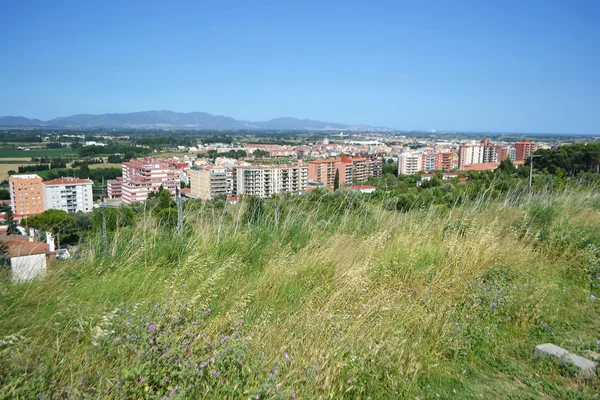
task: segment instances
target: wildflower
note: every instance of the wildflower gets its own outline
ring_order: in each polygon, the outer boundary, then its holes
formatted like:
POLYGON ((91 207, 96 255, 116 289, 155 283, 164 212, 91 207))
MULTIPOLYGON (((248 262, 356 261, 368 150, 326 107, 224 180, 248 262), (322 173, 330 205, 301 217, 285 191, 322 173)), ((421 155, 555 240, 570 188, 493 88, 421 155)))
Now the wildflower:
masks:
POLYGON ((47 395, 43 393, 40 393, 38 397, 41 399, 43 399, 47 398, 47 395))
POLYGON ((118 343, 120 341, 120 337, 116 337, 114 340, 115 343, 118 343))
POLYGON ((145 378, 143 377, 141 377, 139 381, 139 383, 144 383, 145 382, 145 378))
POLYGON ((164 381, 166 384, 169 380, 169 378, 167 377, 166 378, 165 376, 164 381))
POLYGON ((348 379, 348 384, 352 385, 353 383, 352 379, 350 379, 349 381, 348 379))
POLYGON ((143 354, 141 353, 137 353, 137 357, 140 358, 138 357, 142 357, 143 354))
POLYGON ((169 347, 166 351, 167 356, 168 355, 171 354, 171 350, 169 347))
POLYGON ((80 378, 80 385, 83 385, 84 383, 84 378, 80 378))
POLYGON ((153 332, 156 330, 156 326, 154 324, 150 324, 152 325, 149 325, 149 330, 153 332))
POLYGON ((292 398, 296 398, 296 392, 292 392, 291 396, 292 398))
POLYGON ((210 314, 212 310, 209 308, 207 308, 207 309, 203 311, 203 315, 205 315, 210 314))
POLYGON ((200 362, 199 368, 201 369, 205 367, 206 365, 203 361, 201 364, 200 362))
POLYGON ((260 394, 256 394, 255 399, 258 400, 260 396, 258 395, 260 394))
POLYGON ((284 354, 284 358, 288 361, 290 361, 290 358, 288 352, 285 352, 284 354))
POLYGON ((214 368, 211 372, 211 373, 213 376, 218 378, 219 376, 219 374, 214 368))
POLYGON ((436 397, 439 398, 440 398, 440 395, 436 393, 436 397))

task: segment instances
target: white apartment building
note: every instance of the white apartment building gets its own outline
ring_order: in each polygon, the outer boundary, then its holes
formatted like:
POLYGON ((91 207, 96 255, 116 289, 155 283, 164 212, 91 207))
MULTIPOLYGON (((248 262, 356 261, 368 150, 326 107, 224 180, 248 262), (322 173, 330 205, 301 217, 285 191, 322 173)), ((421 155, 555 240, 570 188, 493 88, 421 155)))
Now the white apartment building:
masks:
POLYGON ((234 195, 253 195, 263 198, 267 198, 275 194, 287 192, 292 193, 300 193, 308 188, 308 165, 274 165, 272 166, 239 166, 234 169, 234 195))
POLYGON ((93 208, 93 192, 92 194, 93 181, 89 179, 83 179, 68 177, 61 178, 49 181, 43 182, 44 210, 54 209, 61 210, 69 213, 84 212, 91 212, 93 208))
POLYGON ((422 153, 418 152, 404 152, 399 154, 398 159, 398 174, 410 175, 415 174, 421 170, 422 158, 422 153))
POLYGON ((459 169, 463 169, 466 165, 478 164, 482 163, 484 158, 484 147, 480 142, 474 141, 467 142, 460 145, 459 152, 459 169))

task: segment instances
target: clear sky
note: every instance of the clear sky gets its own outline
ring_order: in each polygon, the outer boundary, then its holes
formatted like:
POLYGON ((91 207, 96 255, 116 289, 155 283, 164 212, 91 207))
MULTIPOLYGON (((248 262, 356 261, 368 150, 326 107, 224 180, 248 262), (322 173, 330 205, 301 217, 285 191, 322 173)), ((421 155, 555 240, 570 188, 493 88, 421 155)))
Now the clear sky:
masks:
POLYGON ((402 129, 534 132, 600 133, 600 0, 568 0, 372 1, 225 1, 163 1, 103 0, 52 1, 0 0, 0 115, 16 115, 44 119, 81 113, 125 112, 164 109, 183 112, 202 111, 249 120, 263 120, 286 116, 346 123, 361 123, 402 129))

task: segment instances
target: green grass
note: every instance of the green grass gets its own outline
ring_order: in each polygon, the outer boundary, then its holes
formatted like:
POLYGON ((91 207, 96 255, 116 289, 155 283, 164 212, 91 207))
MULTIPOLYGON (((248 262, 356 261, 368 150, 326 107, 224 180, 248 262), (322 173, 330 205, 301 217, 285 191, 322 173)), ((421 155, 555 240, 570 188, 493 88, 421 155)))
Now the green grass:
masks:
POLYGON ((180 236, 158 225, 150 216, 141 218, 135 228, 122 228, 113 234, 108 250, 98 242, 88 243, 81 258, 53 264, 46 278, 27 284, 11 285, 6 274, 0 288, 0 397, 31 398, 46 396, 85 398, 218 398, 408 398, 592 398, 600 389, 598 379, 582 380, 552 362, 531 360, 535 344, 551 342, 584 356, 586 350, 599 350, 600 302, 589 300, 591 271, 600 261, 600 194, 563 191, 497 202, 477 201, 452 210, 429 209, 398 214, 368 203, 349 210, 325 208, 324 204, 306 204, 301 200, 281 201, 277 220, 269 213, 259 225, 243 224, 243 204, 214 212, 204 208, 186 214, 186 231, 180 236))
POLYGON ((38 149, 34 148, 28 151, 19 150, 11 148, 0 148, 0 158, 20 158, 43 157, 75 156, 77 154, 71 150, 67 148, 61 149, 38 149))

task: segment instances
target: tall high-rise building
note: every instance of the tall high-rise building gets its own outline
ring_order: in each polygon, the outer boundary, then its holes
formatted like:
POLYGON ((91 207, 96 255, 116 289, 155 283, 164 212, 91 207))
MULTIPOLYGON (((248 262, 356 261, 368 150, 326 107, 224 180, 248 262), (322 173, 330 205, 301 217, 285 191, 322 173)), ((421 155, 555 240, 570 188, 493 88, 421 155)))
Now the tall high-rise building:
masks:
POLYGON ((9 177, 9 190, 11 201, 11 207, 15 217, 26 217, 44 212, 44 197, 42 183, 43 181, 41 177, 35 174, 29 174, 25 175, 13 175, 9 177))
POLYGON ((515 161, 523 161, 536 151, 536 143, 529 141, 523 141, 521 142, 516 142, 514 148, 515 146, 515 161))
POLYGON ((91 212, 93 209, 93 195, 92 193, 93 181, 89 179, 81 179, 69 177, 43 182, 44 206, 45 210, 52 209, 62 210, 70 213, 83 212, 91 212))
POLYGON ((198 197, 203 200, 210 200, 220 195, 229 195, 232 193, 228 189, 228 175, 227 168, 224 167, 208 166, 197 168, 192 168, 190 172, 191 194, 198 197))

